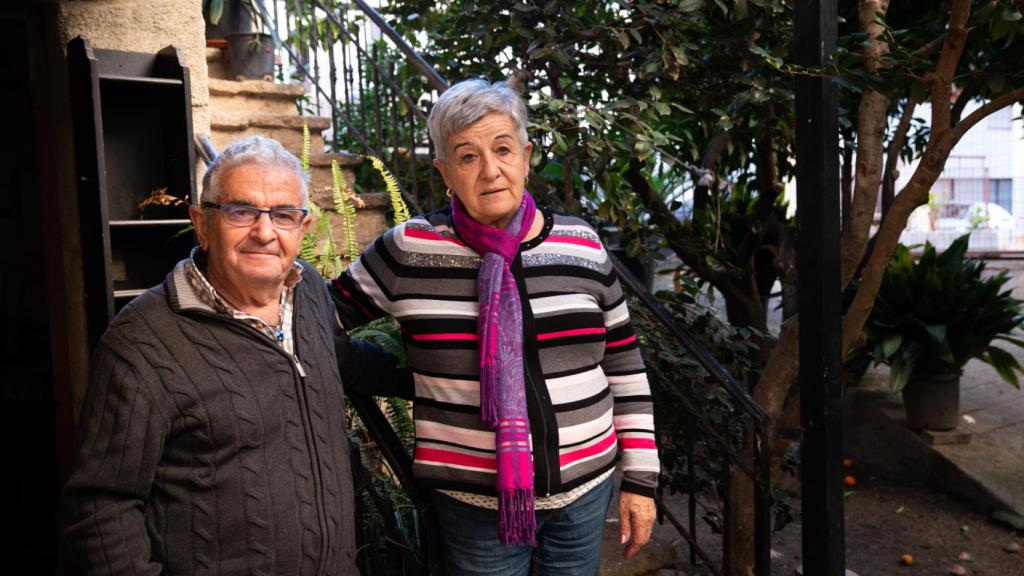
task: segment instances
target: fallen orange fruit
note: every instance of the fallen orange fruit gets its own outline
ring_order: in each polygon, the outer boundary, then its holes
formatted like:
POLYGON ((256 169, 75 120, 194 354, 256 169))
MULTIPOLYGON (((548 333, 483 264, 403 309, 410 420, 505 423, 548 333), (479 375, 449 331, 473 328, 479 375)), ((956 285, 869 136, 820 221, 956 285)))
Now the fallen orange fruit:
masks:
POLYGON ((913 565, 914 561, 913 556, 909 554, 903 554, 900 559, 901 564, 908 566, 913 565))
POLYGON ((856 486, 857 482, 854 476, 850 475, 846 475, 844 479, 844 485, 848 487, 852 487, 856 486))

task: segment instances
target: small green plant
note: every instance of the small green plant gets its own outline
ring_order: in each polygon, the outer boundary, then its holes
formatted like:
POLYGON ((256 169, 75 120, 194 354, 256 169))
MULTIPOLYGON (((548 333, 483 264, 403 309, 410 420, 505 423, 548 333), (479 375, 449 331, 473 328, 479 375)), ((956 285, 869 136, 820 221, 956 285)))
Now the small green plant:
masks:
MULTIPOLYGON (((360 563, 367 573, 407 573, 403 567, 407 563, 411 545, 419 539, 415 535, 417 510, 407 494, 398 484, 362 421, 351 406, 345 406, 350 426, 349 437, 358 447, 361 465, 367 473, 360 481, 366 483, 356 487, 361 496, 362 524, 367 547, 360 555, 360 563), (390 554, 386 525, 395 524, 406 542, 397 543, 401 554, 390 554)), ((309 262, 326 279, 331 280, 358 258, 360 252, 356 236, 357 209, 365 205, 348 184, 337 162, 332 160, 332 200, 335 211, 343 217, 344 236, 339 243, 335 241, 328 212, 311 202, 308 207, 314 223, 303 238, 299 257, 309 262)), ((391 317, 377 320, 348 332, 353 340, 366 340, 376 343, 399 358, 401 365, 405 364, 406 356, 397 322, 391 317)), ((379 405, 407 451, 412 454, 415 437, 415 427, 411 413, 411 403, 401 398, 384 398, 379 400, 379 405)), ((401 197, 396 181, 380 160, 374 157, 368 157, 384 181, 391 198, 396 224, 408 219, 409 211, 401 197)), ((308 125, 304 125, 300 163, 308 175, 310 169, 311 141, 308 125)))
POLYGON ((1024 341, 1015 336, 1024 319, 1021 312, 1022 301, 1015 299, 1005 287, 1009 279, 1005 271, 991 276, 985 274, 985 262, 966 257, 969 234, 956 239, 941 255, 927 242, 917 263, 907 246, 898 246, 885 272, 875 305, 865 329, 868 337, 868 349, 872 351, 876 362, 891 365, 890 386, 893 393, 902 391, 912 374, 959 374, 970 359, 977 358, 991 365, 1005 381, 1019 388, 1018 373, 1024 373, 1024 369, 1009 352, 992 344, 997 339, 1024 348, 1024 341))
MULTIPOLYGON (((329 217, 327 213, 313 202, 308 202, 308 207, 313 223, 303 238, 300 250, 300 258, 310 263, 324 278, 332 278, 343 271, 341 258, 337 251, 329 217)), ((310 168, 310 134, 307 123, 303 125, 303 142, 300 157, 302 167, 308 175, 310 168)))
POLYGON ((396 178, 388 171, 381 160, 375 156, 371 155, 367 157, 373 166, 381 175, 385 183, 387 192, 388 192, 394 213, 394 220, 395 226, 403 223, 409 219, 410 215, 408 208, 401 196, 396 178))

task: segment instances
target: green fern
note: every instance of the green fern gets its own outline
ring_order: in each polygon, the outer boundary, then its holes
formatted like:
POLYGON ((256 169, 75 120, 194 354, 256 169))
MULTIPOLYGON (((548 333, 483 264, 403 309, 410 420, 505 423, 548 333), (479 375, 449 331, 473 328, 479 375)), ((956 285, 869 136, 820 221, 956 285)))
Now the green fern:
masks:
MULTIPOLYGON (((341 273, 344 269, 334 241, 329 215, 313 202, 309 202, 308 207, 313 223, 303 238, 300 250, 300 258, 310 263, 324 277, 331 278, 341 273)), ((300 160, 303 169, 309 176, 310 170, 311 138, 307 122, 303 124, 303 139, 300 160)))
POLYGON ((401 196, 397 180, 386 168, 383 162, 376 156, 370 155, 366 157, 371 161, 373 166, 381 175, 385 183, 387 192, 389 194, 394 214, 394 221, 396 225, 402 224, 410 218, 410 213, 407 206, 401 196))
POLYGON ((332 160, 333 198, 335 210, 342 215, 345 227, 345 234, 343 240, 345 258, 350 262, 354 262, 359 256, 359 248, 356 237, 355 224, 356 215, 354 203, 358 200, 351 191, 347 185, 337 161, 332 160))
POLYGON ((311 140, 311 138, 308 123, 304 122, 303 127, 303 139, 300 160, 303 169, 308 175, 310 172, 311 140))

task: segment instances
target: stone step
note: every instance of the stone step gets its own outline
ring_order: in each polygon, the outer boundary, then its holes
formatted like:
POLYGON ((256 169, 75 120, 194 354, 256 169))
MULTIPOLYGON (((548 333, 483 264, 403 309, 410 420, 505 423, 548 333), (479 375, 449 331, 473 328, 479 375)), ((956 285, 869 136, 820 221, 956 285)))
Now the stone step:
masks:
POLYGON ((336 160, 348 185, 352 186, 355 180, 354 168, 363 162, 362 156, 344 153, 312 153, 310 159, 310 186, 312 190, 326 190, 329 195, 333 187, 333 177, 331 169, 331 162, 336 160))
POLYGON ((251 114, 212 112, 211 117, 211 140, 218 151, 239 138, 252 135, 261 135, 276 139, 287 149, 297 155, 301 153, 304 123, 308 125, 311 136, 311 150, 323 149, 322 131, 330 127, 331 119, 327 117, 319 117, 278 114, 251 114))
MULTIPOLYGON (((387 229, 386 213, 390 207, 390 201, 387 193, 366 193, 358 195, 363 201, 364 206, 356 209, 355 227, 357 243, 361 252, 387 229)), ((332 233, 339 251, 344 251, 343 241, 345 232, 344 217, 333 210, 333 202, 329 195, 313 193, 310 200, 326 210, 331 224, 332 233)))
POLYGON ((365 161, 362 155, 343 152, 331 153, 317 153, 315 152, 310 154, 310 163, 311 167, 322 166, 330 167, 332 161, 337 161, 339 165, 345 168, 353 168, 365 161))
POLYGON ((213 47, 207 47, 205 55, 206 56, 208 80, 219 79, 233 79, 233 75, 230 62, 227 55, 227 50, 213 47))
POLYGON ((218 114, 223 113, 237 114, 241 113, 297 115, 296 101, 304 96, 305 92, 303 86, 296 84, 280 84, 258 80, 250 80, 240 81, 211 78, 209 82, 210 108, 218 114))

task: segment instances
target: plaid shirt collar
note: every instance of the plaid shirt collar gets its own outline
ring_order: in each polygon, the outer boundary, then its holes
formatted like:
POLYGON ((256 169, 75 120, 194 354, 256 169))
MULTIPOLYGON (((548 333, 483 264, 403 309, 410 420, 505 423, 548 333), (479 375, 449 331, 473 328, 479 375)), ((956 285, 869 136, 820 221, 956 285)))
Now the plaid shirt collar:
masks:
POLYGON ((186 269, 190 284, 199 299, 211 307, 219 313, 224 314, 248 324, 277 342, 290 354, 294 354, 293 320, 294 288, 302 279, 302 266, 295 261, 285 281, 283 290, 280 297, 280 305, 281 325, 273 325, 258 317, 247 314, 234 308, 223 299, 205 276, 203 270, 206 266, 207 254, 197 246, 191 251, 186 269))

